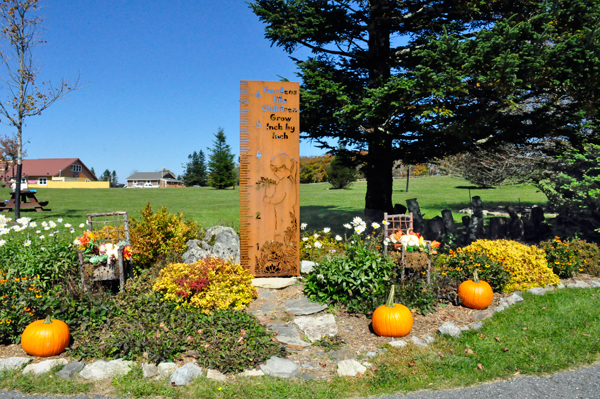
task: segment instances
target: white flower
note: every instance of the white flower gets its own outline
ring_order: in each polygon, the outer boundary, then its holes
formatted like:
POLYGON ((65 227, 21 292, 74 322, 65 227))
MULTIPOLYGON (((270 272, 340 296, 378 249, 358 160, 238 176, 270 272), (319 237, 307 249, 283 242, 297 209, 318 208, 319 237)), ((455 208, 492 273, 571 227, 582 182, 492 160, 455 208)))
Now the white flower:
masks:
POLYGON ((315 248, 321 248, 322 246, 321 242, 317 241, 314 243, 315 248))
POLYGON ((44 235, 40 235, 39 237, 40 239, 44 239, 46 237, 44 235))
POLYGON ((46 249, 46 248, 42 246, 41 248, 40 246, 41 250, 45 251, 46 249))
POLYGON ((79 228, 84 228, 85 226, 84 222, 83 224, 82 222, 79 226, 79 228))
POLYGON ((58 223, 62 223, 63 219, 61 218, 59 218, 57 219, 58 223))
POLYGON ((79 239, 75 239, 73 242, 73 244, 77 245, 78 247, 81 243, 79 239))
POLYGON ((312 248, 313 247, 309 244, 308 244, 304 247, 308 249, 312 248))
POLYGON ((40 230, 36 230, 36 234, 40 234, 42 232, 40 230))
POLYGON ((6 241, 2 239, 1 241, 0 239, 0 246, 1 246, 5 245, 6 241))
POLYGON ((331 229, 327 227, 323 229, 324 234, 325 233, 329 233, 331 230, 331 229))
POLYGON ((37 227, 37 223, 35 222, 31 222, 30 224, 29 222, 29 227, 33 228, 36 227, 37 227))
POLYGON ((307 223, 301 223, 300 228, 302 229, 300 230, 305 230, 307 226, 307 223))
POLYGON ((69 231, 71 232, 69 233, 73 233, 76 231, 72 228, 71 227, 69 231))
POLYGON ((64 225, 65 228, 70 228, 71 226, 71 224, 67 223, 65 224, 64 225))
POLYGON ((56 223, 55 223, 52 221, 50 221, 48 225, 52 228, 56 227, 56 223))
POLYGON ((31 219, 26 217, 22 217, 22 218, 17 219, 17 223, 27 226, 31 220, 31 219))
POLYGON ((322 281, 324 278, 325 277, 321 274, 318 274, 317 277, 317 279, 322 281))
POLYGON ((353 225, 356 226, 361 224, 364 223, 360 217, 355 217, 352 222, 353 225))
POLYGON ((316 233, 312 236, 316 239, 319 237, 319 234, 316 233))
POLYGON ((4 235, 9 233, 10 229, 4 228, 6 227, 2 227, 1 229, 0 227, 0 235, 4 235))
POLYGON ((383 221, 382 222, 383 225, 387 225, 390 223, 386 220, 385 220, 383 221))
POLYGON ((357 225, 354 229, 356 233, 360 234, 365 231, 365 226, 361 225, 357 225))
POLYGON ((380 226, 378 223, 374 222, 372 224, 373 229, 378 229, 380 226))
POLYGON ((45 231, 50 230, 50 227, 46 226, 44 228, 45 231))
POLYGON ((55 234, 51 233, 50 232, 49 237, 53 237, 54 235, 55 234))
POLYGON ((307 237, 303 237, 302 240, 306 242, 307 241, 310 239, 307 237))
POLYGON ((339 235, 336 235, 335 239, 338 241, 341 241, 342 239, 343 238, 339 235))
POLYGON ((45 221, 43 221, 42 224, 43 227, 47 227, 48 225, 49 224, 45 221))
POLYGON ((349 224, 347 223, 342 226, 348 229, 352 229, 352 226, 349 224))
POLYGON ((27 247, 31 245, 31 241, 30 240, 26 240, 24 243, 24 246, 27 247))

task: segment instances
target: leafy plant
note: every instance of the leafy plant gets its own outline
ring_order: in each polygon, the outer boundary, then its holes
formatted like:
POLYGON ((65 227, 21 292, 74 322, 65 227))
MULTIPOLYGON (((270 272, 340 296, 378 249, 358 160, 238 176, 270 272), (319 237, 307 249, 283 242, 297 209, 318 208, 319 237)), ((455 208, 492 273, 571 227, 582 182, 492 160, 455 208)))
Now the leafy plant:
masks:
POLYGON ((158 261, 170 258, 177 258, 185 251, 187 241, 197 238, 199 229, 198 225, 194 222, 188 221, 184 221, 182 213, 176 214, 170 214, 164 205, 159 212, 154 213, 149 202, 146 207, 141 211, 141 220, 131 219, 130 228, 130 232, 132 256, 135 267, 139 269, 147 268, 158 261))
POLYGON ((495 292, 501 292, 510 279, 510 273, 505 270, 504 264, 489 257, 486 253, 469 248, 468 250, 459 247, 456 251, 450 250, 449 254, 436 256, 435 267, 437 272, 452 279, 456 286, 465 281, 474 279, 474 272, 478 270, 479 279, 488 282, 495 292))
MULTIPOLYGON (((300 243, 300 247, 301 259, 310 260, 318 263, 326 257, 335 254, 343 254, 345 250, 345 244, 342 237, 338 235, 332 237, 331 228, 324 228, 322 231, 310 233, 304 233, 300 243)), ((304 222, 301 226, 302 231, 306 229, 306 225, 304 222)))
POLYGON ((345 340, 338 335, 331 336, 325 335, 319 340, 313 342, 313 345, 320 347, 327 352, 332 351, 339 350, 342 346, 346 344, 345 340))
POLYGON ((541 248, 545 251, 548 264, 553 270, 555 274, 562 278, 569 278, 573 276, 574 272, 579 271, 581 263, 576 254, 570 247, 568 243, 562 241, 558 236, 553 241, 540 243, 541 248))
POLYGON ((578 271, 589 274, 596 277, 600 277, 600 250, 597 244, 578 239, 574 239, 568 243, 576 258, 580 263, 578 271))

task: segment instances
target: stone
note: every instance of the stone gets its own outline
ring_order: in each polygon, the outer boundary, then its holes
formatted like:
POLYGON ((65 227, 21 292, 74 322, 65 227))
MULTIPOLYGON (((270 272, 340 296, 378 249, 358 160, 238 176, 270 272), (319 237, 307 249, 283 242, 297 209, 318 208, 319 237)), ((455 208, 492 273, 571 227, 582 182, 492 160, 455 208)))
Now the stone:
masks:
POLYGON ((276 296, 273 292, 269 291, 264 291, 259 293, 258 294, 258 298, 276 298, 276 296))
POLYGON ((418 346, 427 347, 428 345, 428 344, 419 338, 415 336, 414 335, 411 339, 414 344, 418 346))
POLYGON ((477 321, 486 319, 487 318, 492 317, 494 313, 494 310, 492 309, 485 309, 483 310, 479 310, 475 315, 473 318, 477 321))
POLYGON ((160 362, 157 367, 158 377, 166 379, 171 377, 173 373, 178 369, 177 365, 173 362, 160 362))
POLYGON ((593 288, 600 288, 600 281, 598 280, 591 282, 590 286, 593 288))
POLYGON ((524 299, 520 296, 514 293, 513 294, 505 299, 506 303, 510 306, 511 306, 519 302, 522 302, 523 300, 524 299))
POLYGON ((270 331, 277 331, 276 339, 280 342, 289 345, 293 345, 298 346, 305 347, 311 344, 301 339, 300 334, 296 327, 290 325, 278 324, 269 325, 270 331))
MULTIPOLYGON (((366 355, 368 358, 372 358, 376 356, 377 354, 377 352, 369 351, 371 352, 367 352, 366 355)), ((402 343, 403 341, 406 346, 406 344, 403 340, 402 343)), ((393 341, 391 342, 395 342, 397 341, 393 341)))
POLYGON ((271 277, 267 278, 254 278, 252 281, 253 285, 260 288, 277 289, 281 289, 296 284, 298 279, 295 277, 279 278, 281 277, 271 277))
POLYGON ((274 356, 267 360, 266 364, 261 364, 260 367, 264 374, 270 376, 282 378, 294 378, 300 376, 300 370, 298 366, 295 362, 291 360, 274 356))
POLYGON ((425 335, 424 337, 423 335, 423 340, 428 344, 434 343, 435 339, 433 336, 429 335, 425 335))
POLYGON ((543 287, 533 287, 529 289, 528 292, 534 295, 545 295, 546 291, 543 287))
POLYGON ((471 329, 476 331, 480 330, 483 326, 483 323, 479 321, 474 321, 470 326, 471 329))
POLYGON ((85 366, 79 374, 83 378, 88 380, 97 381, 125 375, 129 373, 134 363, 133 361, 125 361, 121 358, 116 360, 109 361, 99 360, 85 366))
POLYGON ((158 375, 158 369, 156 365, 151 363, 142 363, 141 365, 144 379, 145 378, 150 378, 154 377, 158 375))
POLYGON ((182 256, 184 263, 193 263, 208 256, 212 256, 231 261, 239 265, 241 252, 240 247, 240 238, 232 227, 219 226, 215 226, 208 229, 203 240, 191 240, 187 242, 188 249, 182 256))
POLYGON ((313 380, 317 378, 317 374, 312 372, 306 372, 301 374, 301 379, 306 381, 313 380))
POLYGON ((461 334, 461 330, 456 325, 451 322, 445 322, 445 323, 441 325, 438 329, 438 333, 442 335, 448 335, 454 338, 458 338, 461 334))
POLYGON ((303 363, 299 365, 300 368, 305 369, 316 370, 320 370, 321 368, 322 367, 311 364, 307 363, 303 363))
POLYGON ((320 312, 327 309, 327 305, 318 303, 312 302, 306 297, 302 296, 301 298, 286 301, 284 304, 286 311, 295 315, 308 315, 320 312))
POLYGON ((575 281, 575 282, 567 284, 566 287, 569 288, 590 288, 590 285, 588 284, 583 281, 575 281))
POLYGON ((504 298, 501 298, 499 301, 499 306, 501 306, 505 308, 505 309, 511 306, 504 298))
POLYGON ((499 305, 501 306, 497 306, 493 309, 494 313, 496 313, 504 311, 506 308, 506 307, 499 305))
POLYGON ((555 291, 556 289, 556 287, 552 285, 547 285, 544 288, 547 292, 551 291, 555 291))
POLYGON ((183 366, 178 368, 170 377, 170 382, 172 386, 182 386, 187 385, 197 378, 202 376, 202 368, 193 363, 188 363, 183 366))
POLYGON ((369 362, 365 361, 363 361, 362 364, 364 367, 369 368, 369 369, 373 367, 373 364, 369 362))
POLYGON ((567 287, 562 283, 559 284, 555 287, 558 289, 563 289, 567 287))
POLYGON ((394 340, 389 342, 389 344, 393 347, 403 347, 407 346, 407 343, 403 340, 394 340))
POLYGON ((74 377, 81 371, 82 371, 85 366, 85 363, 81 362, 72 362, 67 364, 61 369, 61 370, 56 373, 57 376, 66 380, 70 380, 74 377))
POLYGON ((324 335, 335 336, 338 331, 334 316, 330 314, 319 316, 301 316, 294 319, 294 321, 312 343, 318 340, 320 340, 324 335))
POLYGON ((306 260, 302 260, 301 263, 301 272, 302 274, 306 274, 310 273, 317 264, 314 262, 306 260))
POLYGON ((0 371, 5 370, 3 369, 12 370, 18 370, 32 361, 32 359, 23 357, 9 357, 11 358, 0 359, 0 371))
POLYGON ((50 372, 53 368, 66 365, 68 363, 66 359, 49 359, 51 360, 40 361, 42 362, 27 365, 23 370, 22 374, 32 373, 36 375, 43 374, 50 372))
POLYGON ((468 326, 462 326, 464 327, 460 327, 460 330, 464 332, 465 331, 469 331, 470 329, 470 327, 468 326))
POLYGON ((220 381, 225 381, 227 380, 226 376, 222 373, 216 370, 210 369, 209 370, 208 368, 206 377, 209 379, 220 381))
POLYGON ((347 347, 346 347, 341 348, 341 349, 327 353, 337 362, 339 362, 344 360, 355 359, 356 357, 355 353, 351 348, 347 347))
POLYGON ((359 374, 365 373, 367 369, 361 364, 357 360, 349 359, 338 362, 337 374, 340 376, 348 376, 353 377, 359 374))
POLYGON ((253 370, 246 370, 243 372, 236 375, 239 377, 259 377, 264 375, 264 372, 261 370, 251 369, 253 370))
POLYGON ((275 312, 277 309, 277 303, 276 303, 272 301, 267 301, 259 305, 258 308, 253 310, 252 313, 258 315, 264 315, 275 312))

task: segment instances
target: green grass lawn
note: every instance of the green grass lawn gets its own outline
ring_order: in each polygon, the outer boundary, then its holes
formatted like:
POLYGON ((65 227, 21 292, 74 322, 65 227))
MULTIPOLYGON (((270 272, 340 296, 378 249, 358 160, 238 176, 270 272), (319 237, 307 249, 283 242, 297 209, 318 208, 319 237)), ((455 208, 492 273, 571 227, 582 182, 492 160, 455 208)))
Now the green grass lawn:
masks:
MULTIPOLYGON (((201 188, 166 189, 38 189, 37 199, 41 201, 48 201, 51 211, 40 213, 24 211, 22 216, 28 216, 37 221, 62 219, 74 225, 78 225, 85 220, 88 213, 118 211, 127 211, 131 217, 139 218, 140 210, 149 202, 156 210, 164 205, 170 213, 182 212, 185 217, 198 222, 205 228, 219 224, 239 228, 239 189, 220 190, 205 187, 201 188)), ((356 182, 347 190, 330 190, 329 183, 309 184, 301 185, 301 221, 309 224, 309 229, 321 229, 329 226, 336 231, 343 230, 341 225, 356 216, 362 216, 366 190, 366 182, 356 182)), ((405 204, 406 199, 417 198, 424 218, 432 218, 448 208, 454 212, 469 205, 469 191, 470 183, 464 180, 450 177, 439 177, 411 178, 409 192, 405 192, 406 180, 395 180, 393 199, 394 203, 405 204)), ((470 189, 471 196, 480 195, 485 206, 500 205, 524 205, 545 204, 546 197, 533 186, 507 186, 499 189, 470 189)), ((0 199, 10 198, 9 189, 0 189, 0 199)), ((455 213, 455 220, 461 220, 455 213)))

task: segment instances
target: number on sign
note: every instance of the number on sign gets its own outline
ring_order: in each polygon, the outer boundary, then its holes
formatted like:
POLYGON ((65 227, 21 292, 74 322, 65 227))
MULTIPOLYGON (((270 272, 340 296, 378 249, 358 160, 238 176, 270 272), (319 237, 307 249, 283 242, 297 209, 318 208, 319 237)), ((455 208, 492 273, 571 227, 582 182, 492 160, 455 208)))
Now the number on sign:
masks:
POLYGON ((256 93, 256 97, 259 98, 261 98, 260 91, 257 91, 256 93))
POLYGON ((260 120, 259 122, 257 119, 256 124, 256 128, 261 128, 260 120))
POLYGON ((260 152, 260 151, 257 150, 257 152, 256 157, 260 159, 262 155, 260 152))
POLYGON ((256 219, 261 219, 261 215, 260 212, 256 212, 256 219))

